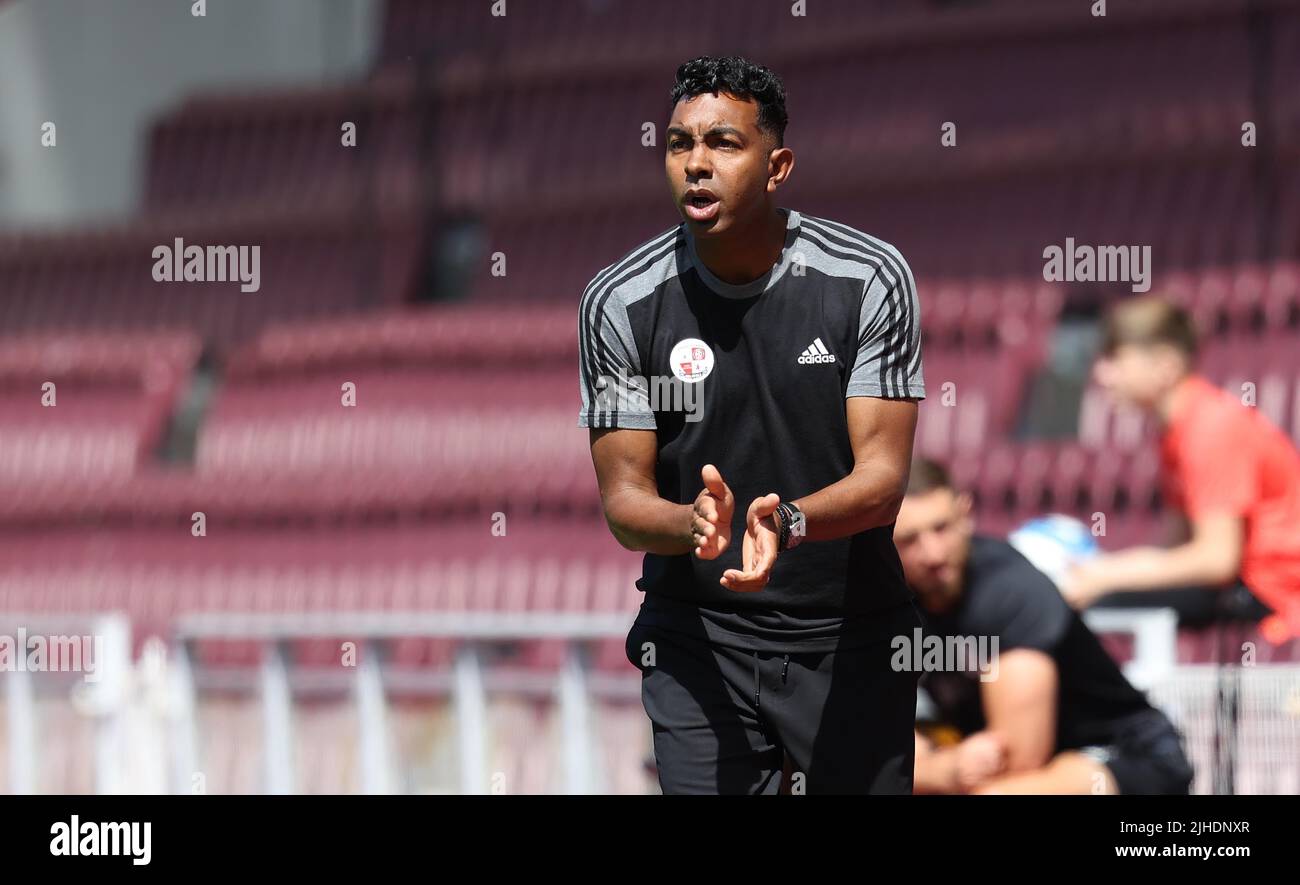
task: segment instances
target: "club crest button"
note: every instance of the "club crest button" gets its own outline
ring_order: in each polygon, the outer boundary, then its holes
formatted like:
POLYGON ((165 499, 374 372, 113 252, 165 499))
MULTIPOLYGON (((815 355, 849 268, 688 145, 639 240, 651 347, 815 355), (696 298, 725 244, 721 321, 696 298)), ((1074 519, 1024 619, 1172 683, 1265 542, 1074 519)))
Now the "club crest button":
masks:
POLYGON ((714 356, 708 345, 700 339, 686 338, 674 345, 670 355, 670 361, 673 373, 679 379, 687 383, 696 383, 705 379, 712 372, 714 365, 714 356))

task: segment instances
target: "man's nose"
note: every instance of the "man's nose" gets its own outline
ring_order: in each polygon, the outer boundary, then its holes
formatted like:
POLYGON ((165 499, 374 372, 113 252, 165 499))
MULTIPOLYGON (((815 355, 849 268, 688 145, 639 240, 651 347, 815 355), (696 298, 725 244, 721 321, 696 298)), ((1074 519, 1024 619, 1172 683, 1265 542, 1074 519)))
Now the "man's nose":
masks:
POLYGON ((701 142, 697 142, 692 149, 687 157, 685 169, 688 180, 692 181, 711 177, 711 167, 706 146, 701 142))
POLYGON ((938 566, 944 564, 946 557, 945 549, 941 538, 937 532, 928 532, 921 536, 921 550, 924 561, 930 566, 938 566))

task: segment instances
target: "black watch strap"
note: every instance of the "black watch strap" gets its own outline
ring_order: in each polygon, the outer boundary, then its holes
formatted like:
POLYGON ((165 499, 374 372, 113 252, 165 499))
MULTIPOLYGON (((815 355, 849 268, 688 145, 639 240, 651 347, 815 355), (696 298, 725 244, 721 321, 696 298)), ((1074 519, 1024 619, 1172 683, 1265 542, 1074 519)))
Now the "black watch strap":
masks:
POLYGON ((779 533, 778 550, 784 551, 798 546, 806 538, 806 520, 804 514, 795 504, 783 503, 778 506, 776 514, 779 533))

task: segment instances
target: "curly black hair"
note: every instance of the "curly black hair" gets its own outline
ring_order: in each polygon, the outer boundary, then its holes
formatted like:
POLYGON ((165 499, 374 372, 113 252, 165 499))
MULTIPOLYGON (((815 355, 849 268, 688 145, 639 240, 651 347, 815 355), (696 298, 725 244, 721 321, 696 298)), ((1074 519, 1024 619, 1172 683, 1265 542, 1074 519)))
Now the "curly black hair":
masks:
POLYGON ((758 121, 759 128, 775 137, 777 147, 783 146, 784 133, 788 120, 785 104, 785 91, 781 79, 771 70, 741 57, 713 57, 703 56, 686 62, 678 68, 671 95, 673 107, 682 97, 691 97, 706 93, 724 92, 741 99, 753 98, 759 106, 758 121))

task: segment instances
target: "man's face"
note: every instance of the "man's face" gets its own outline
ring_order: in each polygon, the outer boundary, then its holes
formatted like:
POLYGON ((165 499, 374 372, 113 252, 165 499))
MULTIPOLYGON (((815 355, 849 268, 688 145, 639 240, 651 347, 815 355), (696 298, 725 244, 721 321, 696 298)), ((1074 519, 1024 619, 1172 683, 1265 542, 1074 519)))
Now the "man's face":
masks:
POLYGON ((772 172, 771 158, 775 146, 771 137, 758 128, 758 105, 752 98, 743 100, 722 93, 706 94, 681 99, 675 107, 666 132, 667 139, 665 165, 670 189, 676 205, 695 236, 716 236, 761 215, 772 172))
POLYGON ((1100 386, 1121 402, 1145 409, 1152 409, 1177 382, 1183 371, 1182 359, 1175 349, 1166 345, 1143 346, 1121 343, 1112 354, 1099 357, 1093 368, 1093 377, 1100 386))
POLYGON ((927 610, 939 613, 951 607, 961 593, 963 575, 969 553, 972 530, 969 499, 948 489, 940 488, 922 494, 906 495, 895 523, 894 540, 909 584, 927 610))

